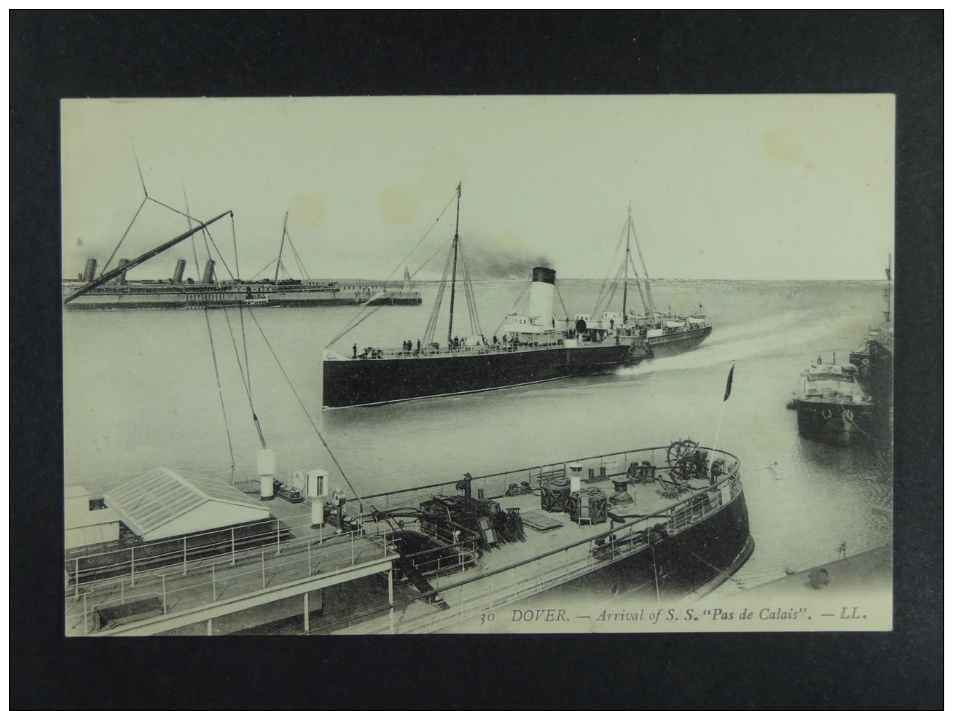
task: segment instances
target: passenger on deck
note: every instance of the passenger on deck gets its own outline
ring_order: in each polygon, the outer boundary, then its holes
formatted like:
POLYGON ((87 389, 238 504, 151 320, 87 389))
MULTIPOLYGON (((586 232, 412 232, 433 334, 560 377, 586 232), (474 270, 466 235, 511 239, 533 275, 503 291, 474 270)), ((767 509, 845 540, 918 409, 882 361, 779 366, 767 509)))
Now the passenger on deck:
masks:
POLYGON ((353 346, 352 351, 353 349, 353 356, 352 356, 355 360, 357 357, 357 345, 356 342, 353 346))

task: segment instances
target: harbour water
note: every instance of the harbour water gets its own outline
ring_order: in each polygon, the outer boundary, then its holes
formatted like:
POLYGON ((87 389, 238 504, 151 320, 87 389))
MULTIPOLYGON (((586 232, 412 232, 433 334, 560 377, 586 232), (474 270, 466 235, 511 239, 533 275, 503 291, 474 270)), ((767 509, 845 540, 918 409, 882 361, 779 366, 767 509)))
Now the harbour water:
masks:
MULTIPOLYGON (((254 479, 256 450, 261 447, 250 402, 268 447, 278 450, 279 471, 327 468, 337 484, 363 494, 558 461, 689 438, 730 451, 741 459, 755 552, 733 581, 712 594, 716 597, 782 577, 786 568, 801 570, 839 557, 843 543, 848 556, 892 543, 892 449, 889 440, 870 432, 870 446, 842 448, 803 439, 797 434, 796 413, 785 408, 801 370, 820 355, 846 361, 850 350, 860 345, 868 326, 879 323, 883 285, 876 282, 784 282, 662 281, 652 285, 657 307, 685 313, 702 304, 714 323, 713 334, 697 351, 628 368, 611 375, 556 381, 498 391, 367 408, 321 410, 321 364, 324 348, 361 311, 357 308, 64 313, 65 481, 97 491, 160 465, 183 471, 212 472, 226 481, 254 479), (731 363, 736 364, 730 399, 722 400, 731 363), (334 459, 347 475, 343 482, 334 459)), ((423 283, 420 308, 380 308, 331 347, 348 356, 353 346, 385 348, 422 337, 437 288, 423 283)), ((483 333, 489 339, 507 313, 525 304, 526 281, 503 280, 474 283, 483 333)), ((592 280, 559 280, 556 290, 571 314, 591 311, 601 284, 592 280)), ((455 333, 470 331, 459 293, 455 333)), ((447 333, 444 314, 436 333, 447 333)))

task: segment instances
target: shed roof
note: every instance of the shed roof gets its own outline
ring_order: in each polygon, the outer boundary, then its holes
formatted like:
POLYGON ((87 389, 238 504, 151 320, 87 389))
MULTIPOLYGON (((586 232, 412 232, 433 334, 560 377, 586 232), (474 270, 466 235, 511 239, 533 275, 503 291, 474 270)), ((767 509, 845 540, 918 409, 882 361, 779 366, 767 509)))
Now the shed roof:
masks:
MULTIPOLYGON (((216 479, 190 474, 182 474, 165 467, 159 467, 116 487, 105 494, 105 501, 107 505, 121 512, 124 523, 138 535, 145 536, 209 502, 217 502, 232 507, 241 507, 239 518, 247 519, 250 509, 261 513, 264 518, 270 511, 234 487, 216 479)), ((229 521, 223 520, 220 525, 228 525, 229 521)))

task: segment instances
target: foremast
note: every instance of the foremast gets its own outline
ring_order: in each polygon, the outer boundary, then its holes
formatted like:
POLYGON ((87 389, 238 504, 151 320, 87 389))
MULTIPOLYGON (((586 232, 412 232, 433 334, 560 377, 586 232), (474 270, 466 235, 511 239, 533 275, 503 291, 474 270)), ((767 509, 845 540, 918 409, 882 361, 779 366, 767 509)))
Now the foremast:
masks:
POLYGON ((441 309, 446 286, 450 282, 450 309, 447 336, 448 347, 454 346, 453 328, 454 324, 457 278, 459 272, 462 289, 467 302, 471 331, 472 335, 482 337, 472 284, 467 267, 465 255, 459 232, 460 203, 463 184, 457 184, 457 210, 455 231, 450 252, 448 253, 442 277, 438 288, 430 318, 424 332, 422 343, 432 345, 441 309))
POLYGON ((289 214, 287 211, 284 220, 281 242, 279 248, 278 256, 276 264, 274 283, 278 283, 281 266, 282 262, 281 261, 283 253, 283 247, 287 233, 287 225, 289 214))

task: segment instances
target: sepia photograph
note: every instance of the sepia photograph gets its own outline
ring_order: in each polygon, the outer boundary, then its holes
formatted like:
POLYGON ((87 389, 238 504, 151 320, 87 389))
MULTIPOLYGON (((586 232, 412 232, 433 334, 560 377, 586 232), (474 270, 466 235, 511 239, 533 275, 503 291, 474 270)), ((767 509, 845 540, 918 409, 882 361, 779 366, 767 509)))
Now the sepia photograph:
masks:
POLYGON ((66 636, 78 636, 777 631, 886 631, 892 628, 893 447, 892 430, 895 100, 891 94, 861 95, 531 96, 64 100, 61 105, 66 636))

